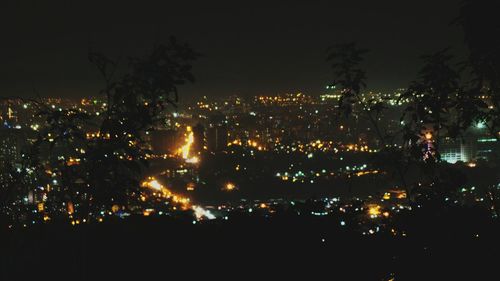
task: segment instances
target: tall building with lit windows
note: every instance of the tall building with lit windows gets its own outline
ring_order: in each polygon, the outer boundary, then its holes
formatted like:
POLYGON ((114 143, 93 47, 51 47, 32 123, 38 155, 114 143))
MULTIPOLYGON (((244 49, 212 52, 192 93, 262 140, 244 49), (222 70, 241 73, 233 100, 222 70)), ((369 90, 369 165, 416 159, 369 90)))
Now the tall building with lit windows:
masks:
POLYGON ((455 163, 459 161, 466 162, 478 160, 483 160, 487 161, 500 158, 500 142, 487 131, 486 126, 480 122, 468 130, 463 138, 457 139, 448 139, 444 140, 440 148, 441 156, 442 160, 451 163, 455 163))
POLYGON ((21 129, 0 129, 0 163, 9 162, 16 163, 21 160, 21 153, 23 148, 30 142, 34 139, 34 134, 32 131, 21 129))
POLYGON ((477 159, 487 160, 491 160, 494 158, 500 159, 500 143, 497 138, 491 137, 482 137, 477 139, 477 156, 476 154, 477 159))
POLYGON ((476 153, 477 149, 476 146, 475 139, 471 138, 464 139, 450 139, 446 140, 441 144, 440 149, 440 154, 442 160, 453 164, 460 161, 463 162, 468 162, 472 161, 476 159, 476 153))

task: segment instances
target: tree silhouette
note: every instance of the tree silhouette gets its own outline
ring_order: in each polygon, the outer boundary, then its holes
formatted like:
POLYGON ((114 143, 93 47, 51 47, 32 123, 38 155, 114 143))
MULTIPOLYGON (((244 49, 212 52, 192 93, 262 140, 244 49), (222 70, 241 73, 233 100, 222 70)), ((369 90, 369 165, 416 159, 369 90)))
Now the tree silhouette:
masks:
POLYGON ((394 173, 407 193, 409 195, 409 188, 405 176, 410 164, 403 151, 391 145, 396 136, 388 132, 381 127, 379 120, 381 115, 386 108, 385 102, 373 99, 364 100, 361 91, 366 88, 366 74, 361 65, 364 59, 363 56, 369 51, 357 47, 356 43, 347 43, 334 45, 328 49, 327 61, 331 63, 331 67, 334 75, 333 85, 340 86, 341 94, 338 105, 340 110, 346 118, 352 114, 355 107, 360 108, 362 115, 370 125, 375 132, 381 148, 379 154, 378 163, 383 165, 394 173))
POLYGON ((483 122, 487 127, 492 135, 500 140, 500 39, 498 35, 500 32, 500 22, 497 12, 497 4, 495 1, 481 0, 465 0, 460 10, 460 14, 454 22, 462 27, 464 34, 464 40, 469 52, 469 55, 465 63, 470 70, 472 78, 468 86, 468 95, 475 98, 475 102, 469 106, 476 109, 469 114, 474 118, 483 122), (483 103, 477 102, 477 100, 483 101, 483 103))
POLYGON ((455 58, 449 53, 451 49, 447 48, 432 54, 423 56, 424 65, 420 71, 416 80, 412 82, 407 90, 400 98, 409 101, 403 112, 401 120, 404 125, 404 139, 411 156, 420 164, 420 181, 414 193, 422 205, 422 200, 435 202, 430 206, 442 206, 445 201, 454 201, 458 188, 467 181, 459 169, 452 169, 445 163, 441 162, 440 150, 444 139, 461 140, 470 126, 474 123, 478 109, 482 102, 464 88, 463 80, 460 72, 453 62, 455 58), (460 178, 464 179, 459 183, 453 180, 460 178))
MULTIPOLYGON (((498 35, 500 34, 500 20, 497 14, 497 3, 494 1, 482 0, 464 0, 459 15, 454 22, 463 28, 464 36, 464 42, 468 49, 468 57, 464 63, 471 72, 471 79, 467 86, 467 96, 473 101, 467 111, 467 117, 475 122, 480 122, 485 125, 491 135, 500 141, 500 39, 498 35)), ((498 192, 497 187, 491 187, 488 193, 496 214, 499 213, 497 204, 498 192)))
POLYGON ((103 210, 109 210, 111 206, 117 205, 121 208, 129 208, 140 196, 139 188, 143 169, 148 165, 147 156, 150 152, 146 148, 144 136, 147 132, 154 130, 156 125, 164 121, 164 112, 171 106, 176 106, 178 99, 178 87, 188 82, 194 82, 191 63, 198 58, 199 54, 195 52, 186 44, 180 43, 173 36, 167 44, 156 46, 150 55, 139 58, 130 58, 122 76, 116 77, 118 63, 97 52, 89 52, 89 61, 96 66, 105 82, 105 87, 101 92, 105 97, 106 102, 101 113, 96 115, 74 109, 59 109, 46 106, 38 113, 45 119, 46 126, 41 130, 32 150, 36 152, 32 156, 35 162, 40 163, 44 168, 38 170, 40 180, 44 174, 49 172, 51 176, 45 184, 52 184, 49 180, 58 180, 57 189, 53 190, 53 203, 60 206, 53 208, 58 210, 71 209, 70 213, 79 212, 79 216, 85 217, 103 210), (47 156, 39 151, 51 151, 47 156))
MULTIPOLYGON (((461 133, 455 125, 457 116, 455 109, 458 103, 458 100, 462 93, 460 86, 460 74, 450 65, 453 56, 449 54, 449 49, 445 49, 430 55, 423 56, 424 66, 420 71, 418 80, 412 82, 408 89, 400 98, 410 100, 409 105, 405 108, 401 120, 405 125, 405 140, 408 142, 421 149, 422 140, 426 141, 426 134, 431 134, 432 139, 431 156, 439 159, 439 148, 442 138, 445 136, 457 137, 461 133)), ((416 154, 417 157, 426 156, 416 154)))
MULTIPOLYGON (((368 50, 358 48, 354 42, 351 43, 339 44, 333 46, 328 49, 327 61, 331 63, 331 67, 335 78, 332 84, 335 85, 340 85, 342 88, 342 95, 339 101, 339 107, 347 118, 352 113, 355 103, 360 103, 364 109, 368 109, 368 105, 364 103, 360 96, 362 89, 366 88, 366 73, 360 66, 363 60, 363 55, 367 53, 368 50)), ((370 115, 368 115, 371 121, 374 118, 370 115)))

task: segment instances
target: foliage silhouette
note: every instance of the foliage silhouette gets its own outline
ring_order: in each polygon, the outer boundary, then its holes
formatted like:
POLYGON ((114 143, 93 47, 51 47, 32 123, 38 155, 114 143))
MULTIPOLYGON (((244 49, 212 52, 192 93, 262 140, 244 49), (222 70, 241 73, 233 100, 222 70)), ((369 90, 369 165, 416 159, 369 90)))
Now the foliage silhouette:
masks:
POLYGON ((147 156, 150 152, 146 148, 144 136, 164 121, 164 113, 169 107, 176 106, 179 96, 178 87, 184 84, 194 82, 192 63, 200 56, 188 46, 172 37, 167 44, 156 46, 148 56, 137 58, 130 58, 122 76, 117 75, 118 63, 97 52, 89 51, 89 60, 98 70, 106 83, 100 94, 106 96, 102 111, 95 115, 72 108, 66 109, 54 108, 44 104, 42 100, 36 102, 40 109, 38 114, 45 119, 45 124, 39 132, 35 142, 24 155, 36 174, 37 186, 53 186, 45 204, 54 213, 71 214, 83 218, 104 210, 110 210, 111 206, 118 205, 122 210, 138 204, 140 183, 143 169, 148 165, 147 156))
POLYGON ((410 189, 406 180, 406 174, 409 168, 410 163, 402 150, 393 147, 391 142, 396 136, 383 129, 379 121, 381 115, 386 108, 385 102, 373 99, 365 100, 362 96, 362 90, 366 88, 366 74, 361 65, 364 59, 363 56, 369 51, 357 47, 356 43, 347 43, 345 44, 338 44, 328 48, 328 52, 327 61, 331 63, 331 67, 335 78, 333 82, 333 86, 340 86, 341 94, 338 106, 341 113, 347 118, 352 115, 355 107, 360 108, 360 116, 364 117, 374 131, 379 142, 380 151, 376 160, 378 164, 385 164, 386 168, 392 172, 398 179, 403 188, 409 194, 410 189))
POLYGON ((464 40, 469 52, 468 56, 464 63, 470 71, 471 79, 467 84, 468 90, 468 95, 473 101, 468 105, 472 108, 469 114, 470 118, 475 120, 484 122, 491 134, 493 136, 500 140, 500 39, 497 34, 500 34, 500 19, 496 13, 498 4, 494 1, 484 0, 465 0, 460 10, 460 15, 453 21, 463 29, 464 35, 464 40), (480 97, 482 96, 488 97, 486 104, 480 97))

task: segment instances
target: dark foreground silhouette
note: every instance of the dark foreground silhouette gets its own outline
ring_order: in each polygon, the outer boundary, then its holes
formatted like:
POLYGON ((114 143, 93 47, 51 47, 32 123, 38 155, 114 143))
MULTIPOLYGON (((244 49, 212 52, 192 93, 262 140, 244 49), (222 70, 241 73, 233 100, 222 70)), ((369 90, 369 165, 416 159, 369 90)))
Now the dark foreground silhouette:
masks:
POLYGON ((193 224, 190 219, 175 219, 163 217, 141 217, 75 226, 54 223, 27 228, 15 229, 1 232, 0 247, 0 280, 25 280, 35 278, 39 280, 159 280, 178 279, 229 280, 282 280, 289 278, 306 280, 498 280, 499 223, 491 220, 462 219, 460 213, 454 213, 455 219, 443 220, 437 217, 428 219, 406 218, 412 226, 407 236, 394 236, 388 232, 375 235, 361 235, 358 230, 340 225, 337 217, 282 216, 271 218, 242 216, 223 221, 216 221, 193 224))

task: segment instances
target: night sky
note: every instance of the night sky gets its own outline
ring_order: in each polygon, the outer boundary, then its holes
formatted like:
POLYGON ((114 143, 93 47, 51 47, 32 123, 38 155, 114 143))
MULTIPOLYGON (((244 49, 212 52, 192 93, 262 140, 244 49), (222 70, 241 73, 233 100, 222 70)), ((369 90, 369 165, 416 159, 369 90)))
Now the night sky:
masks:
POLYGON ((113 57, 145 54, 155 43, 164 42, 171 34, 188 42, 205 56, 195 64, 194 73, 198 80, 195 85, 182 88, 181 93, 191 97, 205 95, 210 96, 270 94, 301 91, 313 95, 320 94, 332 77, 325 59, 326 48, 331 44, 357 41, 359 45, 371 49, 366 64, 370 89, 381 90, 392 89, 403 86, 414 77, 420 65, 419 56, 449 46, 457 47, 461 54, 462 35, 459 28, 450 24, 458 12, 460 0, 388 1, 319 1, 77 1, 11 1, 2 4, 0 15, 0 62, 0 96, 31 96, 35 87, 43 96, 79 97, 95 95, 102 86, 100 77, 87 60, 87 49, 99 50, 113 57))

